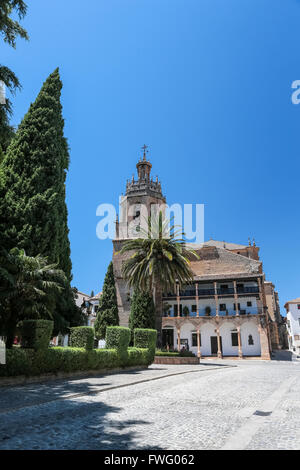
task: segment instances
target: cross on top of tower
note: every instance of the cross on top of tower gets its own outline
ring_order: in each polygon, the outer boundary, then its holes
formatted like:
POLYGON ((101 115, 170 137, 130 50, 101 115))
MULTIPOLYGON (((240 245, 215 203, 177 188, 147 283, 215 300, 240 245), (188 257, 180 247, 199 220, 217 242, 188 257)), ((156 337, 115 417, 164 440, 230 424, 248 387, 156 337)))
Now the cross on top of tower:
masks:
POLYGON ((142 147, 143 153, 143 159, 145 162, 146 158, 147 153, 149 153, 148 147, 149 148, 146 144, 142 147))

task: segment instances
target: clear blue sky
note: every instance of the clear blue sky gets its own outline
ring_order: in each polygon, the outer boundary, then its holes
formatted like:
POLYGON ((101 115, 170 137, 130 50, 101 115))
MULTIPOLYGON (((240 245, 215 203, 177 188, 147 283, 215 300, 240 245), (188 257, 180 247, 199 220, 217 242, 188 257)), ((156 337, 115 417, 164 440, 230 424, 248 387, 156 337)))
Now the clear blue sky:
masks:
POLYGON ((86 0, 28 0, 28 14, 24 23, 30 35, 30 42, 18 41, 16 51, 2 46, 1 62, 11 67, 20 78, 24 89, 15 98, 14 124, 18 124, 49 74, 59 65, 64 84, 63 102, 66 125, 65 131, 71 150, 71 164, 67 184, 67 197, 74 280, 74 285, 84 292, 101 290, 105 273, 112 254, 112 241, 101 241, 96 238, 96 209, 99 203, 118 203, 119 194, 125 190, 126 179, 132 177, 142 144, 150 145, 154 176, 158 174, 169 203, 205 203, 205 237, 246 244, 249 236, 256 238, 268 279, 274 282, 279 292, 281 304, 300 295, 299 204, 300 107, 291 103, 291 83, 300 78, 300 0, 86 0))

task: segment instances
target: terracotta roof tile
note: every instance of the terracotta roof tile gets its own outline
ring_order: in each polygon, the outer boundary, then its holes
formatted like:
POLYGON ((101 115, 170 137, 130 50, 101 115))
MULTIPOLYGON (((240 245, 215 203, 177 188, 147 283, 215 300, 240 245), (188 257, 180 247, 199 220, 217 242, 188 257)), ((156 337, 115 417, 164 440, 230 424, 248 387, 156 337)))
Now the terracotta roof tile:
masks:
POLYGON ((260 273, 261 262, 231 252, 225 249, 214 246, 204 246, 201 248, 195 250, 200 258, 199 260, 191 259, 191 267, 196 277, 226 276, 235 275, 239 275, 252 276, 260 273))

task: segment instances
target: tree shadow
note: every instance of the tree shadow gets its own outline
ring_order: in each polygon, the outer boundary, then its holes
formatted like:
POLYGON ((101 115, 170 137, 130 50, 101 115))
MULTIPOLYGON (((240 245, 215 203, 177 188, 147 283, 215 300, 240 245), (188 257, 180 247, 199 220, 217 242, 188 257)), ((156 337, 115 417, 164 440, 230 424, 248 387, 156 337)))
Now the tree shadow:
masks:
POLYGON ((112 379, 115 375, 121 377, 125 375, 137 376, 144 370, 136 369, 138 370, 123 371, 115 373, 97 373, 88 376, 84 374, 80 376, 65 378, 60 378, 48 380, 44 380, 30 384, 24 384, 13 386, 5 386, 0 388, 1 397, 0 404, 0 414, 4 412, 34 405, 38 405, 62 399, 71 398, 75 395, 86 395, 91 396, 95 395, 109 387, 117 386, 126 382, 120 381, 114 384, 112 379))
POLYGON ((271 358, 272 361, 292 361, 293 359, 293 354, 291 351, 287 350, 276 350, 274 351, 273 352, 271 358))
POLYGON ((22 409, 5 414, 5 419, 0 421, 0 450, 14 450, 18 449, 31 450, 43 450, 47 449, 68 450, 86 449, 95 450, 122 450, 149 449, 149 446, 135 442, 135 437, 139 441, 142 434, 138 431, 139 426, 145 426, 152 423, 144 420, 119 420, 118 415, 123 409, 108 405, 103 402, 80 402, 75 399, 70 399, 22 409))

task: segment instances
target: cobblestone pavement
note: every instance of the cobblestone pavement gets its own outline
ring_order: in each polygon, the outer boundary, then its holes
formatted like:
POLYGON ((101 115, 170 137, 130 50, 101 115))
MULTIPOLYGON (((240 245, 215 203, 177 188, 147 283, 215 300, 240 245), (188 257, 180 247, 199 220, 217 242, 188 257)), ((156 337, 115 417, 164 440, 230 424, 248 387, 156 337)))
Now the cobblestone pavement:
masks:
POLYGON ((156 449, 179 450, 208 449, 300 449, 300 362, 270 361, 204 361, 201 365, 189 366, 175 366, 155 365, 148 370, 89 378, 30 385, 12 388, 0 388, 0 449, 156 449))

